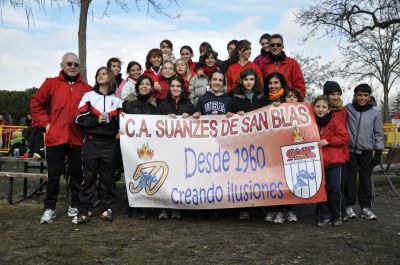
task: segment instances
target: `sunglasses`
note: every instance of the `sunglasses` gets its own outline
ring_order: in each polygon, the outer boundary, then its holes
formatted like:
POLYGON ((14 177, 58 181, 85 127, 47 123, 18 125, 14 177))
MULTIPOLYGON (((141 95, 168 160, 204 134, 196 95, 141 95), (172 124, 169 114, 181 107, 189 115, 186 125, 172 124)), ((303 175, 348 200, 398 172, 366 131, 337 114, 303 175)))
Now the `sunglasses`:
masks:
POLYGON ((280 47, 283 45, 279 43, 270 43, 269 46, 272 47, 280 47))
POLYGON ((72 62, 68 62, 65 64, 69 67, 77 67, 78 68, 79 67, 79 63, 72 62))

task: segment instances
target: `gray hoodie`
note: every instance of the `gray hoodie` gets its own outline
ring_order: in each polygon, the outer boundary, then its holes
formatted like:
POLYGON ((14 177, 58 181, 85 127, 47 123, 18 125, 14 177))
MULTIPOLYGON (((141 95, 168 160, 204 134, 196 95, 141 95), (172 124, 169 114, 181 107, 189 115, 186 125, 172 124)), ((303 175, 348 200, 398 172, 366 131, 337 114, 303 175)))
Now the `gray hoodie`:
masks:
POLYGON ((356 110, 351 103, 346 106, 347 112, 347 129, 350 135, 350 152, 360 154, 364 151, 383 150, 384 148, 384 142, 383 125, 381 116, 379 112, 372 107, 365 111, 361 112, 356 110))

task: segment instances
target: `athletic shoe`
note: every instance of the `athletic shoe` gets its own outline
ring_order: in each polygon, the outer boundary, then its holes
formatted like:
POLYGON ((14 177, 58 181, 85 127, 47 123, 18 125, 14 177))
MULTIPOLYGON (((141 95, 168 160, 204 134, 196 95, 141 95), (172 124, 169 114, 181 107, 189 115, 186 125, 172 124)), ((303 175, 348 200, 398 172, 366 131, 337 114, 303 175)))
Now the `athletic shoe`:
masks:
POLYGON ((329 219, 324 219, 322 220, 321 220, 317 222, 317 226, 321 227, 325 227, 331 225, 331 220, 329 219))
POLYGON ((146 217, 145 213, 143 212, 142 208, 137 208, 137 215, 136 215, 139 220, 144 220, 146 217))
POLYGON ((72 223, 77 225, 85 223, 89 221, 90 219, 89 215, 86 215, 82 213, 78 213, 78 215, 77 215, 72 219, 72 223))
POLYGON ((174 219, 181 219, 181 215, 180 210, 174 210, 172 213, 171 218, 174 219))
POLYGON ((287 211, 286 216, 286 218, 289 223, 293 222, 297 222, 297 216, 293 213, 295 212, 289 211, 287 211))
POLYGON ((100 220, 101 219, 105 221, 109 221, 112 222, 112 209, 107 209, 107 210, 103 212, 100 216, 100 220))
POLYGON ((69 206, 68 211, 68 215, 69 217, 73 217, 77 216, 79 212, 77 208, 75 207, 73 207, 69 206))
POLYGON ((362 208, 361 215, 361 217, 366 219, 369 220, 376 220, 376 215, 368 208, 362 208))
POLYGON ((40 224, 48 224, 53 222, 56 218, 56 214, 55 210, 51 209, 46 209, 40 220, 40 224))
POLYGON ((239 220, 250 220, 250 217, 249 212, 240 212, 239 216, 239 220))
POLYGON ((284 216, 283 212, 278 212, 275 217, 274 222, 276 224, 283 224, 284 222, 284 216))
POLYGON ((342 219, 338 218, 340 219, 336 219, 332 221, 332 226, 339 226, 343 224, 343 223, 342 219))
POLYGON ((356 216, 355 212, 354 212, 352 207, 350 206, 348 207, 346 207, 346 214, 348 219, 352 219, 356 218, 356 216))
POLYGON ((268 212, 265 217, 264 220, 264 221, 269 222, 273 222, 274 220, 274 212, 268 212))
POLYGON ((162 209, 158 217, 158 219, 168 219, 168 214, 166 210, 167 209, 162 209))

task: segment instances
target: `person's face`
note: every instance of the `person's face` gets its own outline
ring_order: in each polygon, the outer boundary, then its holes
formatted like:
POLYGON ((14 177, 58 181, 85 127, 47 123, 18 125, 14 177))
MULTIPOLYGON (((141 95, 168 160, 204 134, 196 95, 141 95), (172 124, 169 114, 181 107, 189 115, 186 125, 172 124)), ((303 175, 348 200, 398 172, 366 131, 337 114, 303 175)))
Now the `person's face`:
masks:
POLYGON ((224 78, 223 74, 219 73, 214 73, 211 78, 210 83, 210 85, 211 89, 215 92, 220 92, 223 87, 224 78))
POLYGON ((152 55, 150 59, 150 62, 153 68, 157 68, 161 66, 162 60, 161 56, 156 55, 152 55))
POLYGON ((261 46, 264 51, 267 52, 270 50, 269 43, 268 39, 262 39, 260 43, 261 46))
POLYGON ((0 115, 0 120, 3 120, 4 119, 3 115, 0 115))
POLYGON ((31 120, 32 118, 30 114, 29 113, 26 117, 26 119, 31 120))
POLYGON ((106 69, 101 69, 98 73, 96 78, 96 82, 100 85, 103 85, 109 83, 109 79, 110 79, 109 77, 106 69))
POLYGON ((291 103, 296 102, 298 102, 299 99, 298 98, 295 94, 290 92, 290 94, 289 92, 285 98, 285 102, 291 103))
POLYGON ((315 102, 314 109, 315 115, 321 118, 325 116, 329 113, 329 108, 328 103, 324 100, 317 100, 319 101, 315 102))
POLYGON ((281 87, 282 86, 280 80, 276 77, 272 77, 269 81, 268 85, 269 89, 270 92, 274 93, 278 91, 281 87))
POLYGON ((341 97, 341 96, 340 92, 336 91, 331 93, 328 95, 329 100, 331 104, 331 105, 336 106, 340 103, 341 97))
POLYGON ((206 66, 211 67, 215 65, 216 61, 212 54, 210 54, 205 60, 205 62, 206 66))
POLYGON ((230 57, 232 57, 234 51, 236 47, 236 45, 234 44, 230 44, 227 49, 229 56, 230 57))
POLYGON ((274 55, 280 55, 283 50, 283 43, 282 39, 278 38, 274 39, 271 39, 269 42, 269 48, 270 52, 274 55))
POLYGON ((367 104, 370 100, 370 98, 371 98, 369 93, 367 92, 357 92, 357 94, 355 96, 356 101, 358 105, 363 106, 367 104))
POLYGON ((180 75, 184 75, 185 74, 187 69, 186 68, 186 63, 182 60, 178 60, 180 61, 176 61, 175 65, 176 69, 176 73, 180 75))
POLYGON ((118 62, 112 62, 111 65, 110 70, 111 68, 111 70, 115 77, 116 76, 121 72, 121 64, 118 62))
POLYGON ((130 68, 129 75, 132 79, 136 80, 140 77, 141 73, 141 69, 138 65, 134 65, 130 68))
POLYGON ((247 75, 243 80, 243 86, 247 91, 251 91, 253 88, 255 84, 255 76, 253 75, 247 75))
POLYGON ((171 78, 175 73, 175 65, 172 63, 168 62, 163 65, 162 71, 162 75, 166 78, 171 78))
POLYGON ((146 78, 142 80, 139 86, 139 93, 140 95, 144 95, 144 96, 149 94, 151 91, 151 85, 150 80, 146 78))
POLYGON ((162 43, 160 46, 160 48, 162 52, 163 55, 167 55, 169 56, 172 52, 172 48, 165 43, 162 43))
POLYGON ((250 58, 251 54, 251 47, 247 49, 243 49, 238 52, 240 57, 245 60, 248 60, 250 58))
POLYGON ((64 59, 65 61, 62 62, 61 65, 62 70, 69 76, 74 77, 78 75, 79 73, 80 68, 79 67, 80 64, 79 59, 77 56, 70 54, 71 55, 67 55, 64 59))
POLYGON ((181 83, 179 81, 175 80, 174 79, 171 83, 170 88, 170 92, 171 90, 172 97, 176 98, 180 97, 180 96, 182 92, 182 88, 183 90, 181 83))
POLYGON ((187 49, 182 49, 181 53, 180 51, 181 59, 185 60, 185 62, 188 62, 193 56, 193 54, 187 49))

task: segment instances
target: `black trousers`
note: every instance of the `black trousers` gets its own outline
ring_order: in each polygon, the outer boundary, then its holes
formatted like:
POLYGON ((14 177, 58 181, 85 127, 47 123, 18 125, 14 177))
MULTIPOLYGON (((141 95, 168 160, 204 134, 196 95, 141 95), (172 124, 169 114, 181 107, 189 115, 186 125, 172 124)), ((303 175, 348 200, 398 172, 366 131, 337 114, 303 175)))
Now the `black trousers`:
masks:
POLYGON ((44 209, 55 209, 60 187, 60 178, 65 169, 65 161, 67 160, 70 171, 70 175, 71 207, 77 207, 79 202, 79 192, 81 183, 83 178, 82 171, 82 146, 75 146, 68 144, 46 147, 46 155, 48 172, 47 193, 44 202, 44 209))
POLYGON ((330 167, 325 170, 326 183, 327 201, 325 202, 318 203, 317 206, 319 218, 321 220, 326 219, 330 219, 337 220, 341 218, 342 199, 341 188, 341 182, 342 164, 338 164, 330 167))
POLYGON ((92 204, 93 197, 96 188, 97 176, 99 176, 99 188, 101 204, 101 209, 105 210, 111 207, 115 200, 115 194, 113 188, 115 164, 115 150, 117 147, 115 141, 106 141, 102 140, 86 139, 83 148, 83 181, 79 195, 80 202, 79 203, 79 211, 85 213, 88 211, 92 204))
POLYGON ((368 208, 372 206, 373 202, 373 190, 372 169, 371 164, 372 156, 372 152, 367 152, 363 154, 350 153, 350 160, 348 163, 348 168, 344 185, 343 186, 344 198, 344 202, 346 206, 354 206, 358 196, 358 202, 361 208, 368 208), (358 186, 357 183, 357 172, 358 174, 358 186))

